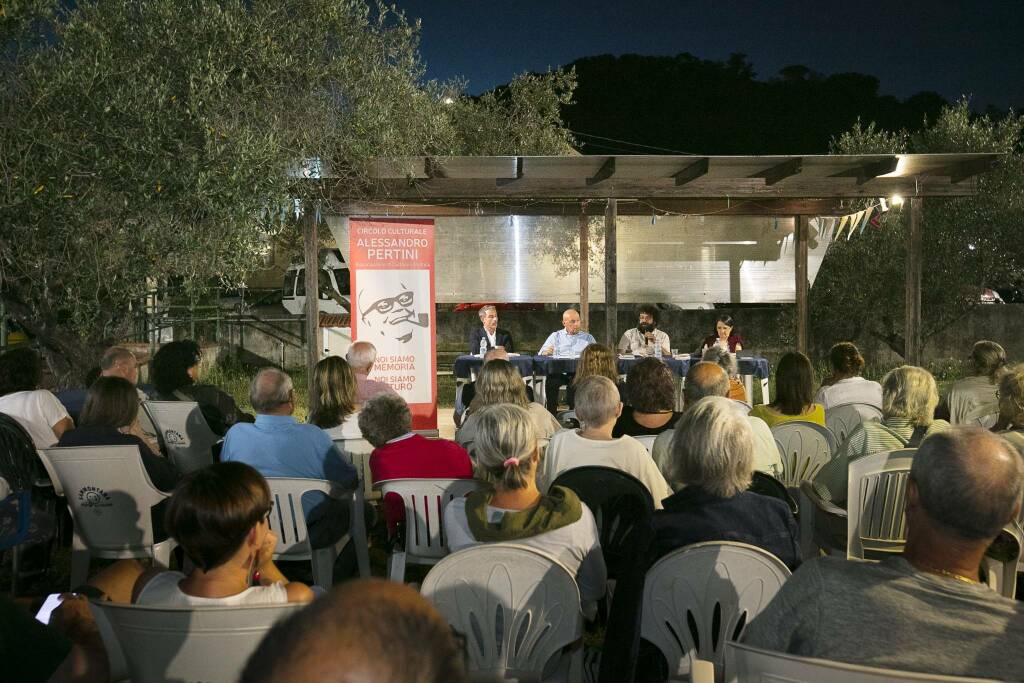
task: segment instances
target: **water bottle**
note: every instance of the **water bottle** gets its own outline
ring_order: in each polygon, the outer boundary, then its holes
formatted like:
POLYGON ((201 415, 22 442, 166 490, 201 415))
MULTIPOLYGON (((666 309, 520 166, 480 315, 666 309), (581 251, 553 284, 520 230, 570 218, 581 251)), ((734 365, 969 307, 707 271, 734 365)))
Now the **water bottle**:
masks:
POLYGON ((654 342, 654 357, 660 359, 663 357, 663 350, 661 346, 659 341, 655 338, 654 342))
POLYGON ((481 338, 480 343, 479 354, 482 359, 486 353, 488 349, 488 343, 486 338, 481 338))

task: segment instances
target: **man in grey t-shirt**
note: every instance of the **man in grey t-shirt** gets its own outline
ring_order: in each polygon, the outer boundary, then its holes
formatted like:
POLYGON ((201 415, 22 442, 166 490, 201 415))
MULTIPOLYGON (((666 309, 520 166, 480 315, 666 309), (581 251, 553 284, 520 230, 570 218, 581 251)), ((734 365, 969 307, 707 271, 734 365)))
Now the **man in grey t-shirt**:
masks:
POLYGON ((1018 602, 1006 599, 979 582, 978 567, 987 548, 1005 524, 1019 516, 1024 478, 1020 457, 1004 439, 979 428, 963 427, 937 434, 924 441, 914 458, 906 493, 907 541, 903 555, 875 564, 823 558, 806 563, 787 582, 766 610, 751 623, 742 640, 752 646, 798 655, 901 670, 1003 679, 1019 679, 1024 671, 1024 611, 1018 602))

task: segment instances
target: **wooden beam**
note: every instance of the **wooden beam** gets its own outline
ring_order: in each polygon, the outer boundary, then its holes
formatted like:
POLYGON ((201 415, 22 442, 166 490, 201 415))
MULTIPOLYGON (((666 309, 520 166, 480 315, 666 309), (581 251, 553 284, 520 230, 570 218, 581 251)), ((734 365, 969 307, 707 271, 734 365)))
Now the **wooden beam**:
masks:
POLYGON ((808 243, 809 221, 808 217, 804 215, 794 216, 795 226, 795 287, 796 309, 796 332, 797 350, 804 354, 808 353, 809 291, 808 268, 808 243))
POLYGON ((829 177, 854 177, 858 186, 879 176, 893 172, 896 168, 898 164, 898 157, 893 156, 886 159, 876 161, 857 166, 853 168, 834 174, 829 177))
POLYGON ((317 213, 312 206, 306 205, 302 218, 304 245, 304 271, 306 298, 305 309, 305 325, 307 348, 307 372, 308 408, 311 413, 318 405, 318 396, 315 385, 315 368, 320 359, 320 352, 322 347, 321 332, 319 325, 319 254, 318 227, 316 221, 317 213))
POLYGON ((921 298, 923 199, 912 196, 910 200, 910 223, 907 230, 905 284, 905 344, 904 361, 910 365, 920 365, 922 360, 921 353, 921 298))
POLYGON ((495 183, 496 187, 500 187, 506 185, 517 182, 524 177, 524 159, 520 156, 516 156, 516 168, 515 177, 509 178, 496 178, 495 183))
POLYGON ((802 157, 794 157, 749 176, 751 178, 762 178, 766 186, 771 186, 788 177, 799 174, 802 169, 802 157))
POLYGON ((436 158, 428 156, 424 158, 424 172, 428 178, 447 178, 448 176, 447 172, 441 163, 436 158))
POLYGON ((605 337, 606 344, 614 349, 618 341, 616 337, 617 329, 617 250, 616 239, 617 199, 609 199, 606 206, 605 219, 605 320, 606 324, 605 337))
POLYGON ((704 157, 686 166, 672 176, 676 186, 681 186, 689 183, 698 178, 707 174, 709 167, 709 159, 704 157))
POLYGON ((931 176, 949 176, 951 184, 959 183, 966 179, 991 170, 997 163, 997 158, 982 158, 962 162, 930 171, 926 171, 924 175, 931 176))
POLYGON ((585 213, 580 216, 579 223, 579 287, 581 328, 589 332, 589 217, 585 213))
POLYGON ((615 174, 616 166, 616 158, 613 156, 607 158, 595 175, 586 179, 586 184, 589 186, 599 183, 610 178, 615 174))

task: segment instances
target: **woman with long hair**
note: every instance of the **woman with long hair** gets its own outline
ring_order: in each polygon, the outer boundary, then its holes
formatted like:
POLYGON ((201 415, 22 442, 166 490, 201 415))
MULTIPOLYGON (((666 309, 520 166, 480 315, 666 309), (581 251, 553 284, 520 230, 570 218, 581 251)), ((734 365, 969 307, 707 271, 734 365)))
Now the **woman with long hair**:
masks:
POLYGON ((790 352, 783 355, 776 368, 774 398, 769 405, 758 405, 748 414, 762 419, 771 427, 790 421, 808 421, 825 427, 824 408, 813 400, 814 374, 813 368, 807 356, 799 352, 790 352))
POLYGON ((626 385, 620 379, 618 368, 618 361, 616 353, 611 347, 598 343, 589 345, 584 349, 579 358, 575 375, 571 383, 571 390, 575 390, 576 386, 585 379, 592 376, 600 376, 607 377, 617 386, 621 400, 625 403, 626 385))
POLYGON ((542 405, 528 401, 523 380, 517 369, 507 360, 496 359, 488 362, 481 369, 476 382, 476 395, 467 410, 467 416, 457 433, 455 440, 472 452, 468 445, 475 441, 478 420, 475 416, 479 411, 488 406, 502 404, 511 404, 526 409, 532 420, 538 438, 549 439, 561 426, 542 405))
POLYGON ((701 353, 713 346, 719 346, 731 353, 736 353, 742 350, 744 346, 744 341, 735 328, 736 326, 734 319, 729 314, 723 314, 716 317, 715 332, 704 339, 701 349, 701 353))
POLYGON ((316 365, 314 373, 314 386, 319 398, 318 406, 310 413, 309 422, 324 429, 332 439, 357 439, 362 438, 358 425, 358 410, 361 406, 356 405, 357 382, 349 364, 339 356, 327 356, 316 365))

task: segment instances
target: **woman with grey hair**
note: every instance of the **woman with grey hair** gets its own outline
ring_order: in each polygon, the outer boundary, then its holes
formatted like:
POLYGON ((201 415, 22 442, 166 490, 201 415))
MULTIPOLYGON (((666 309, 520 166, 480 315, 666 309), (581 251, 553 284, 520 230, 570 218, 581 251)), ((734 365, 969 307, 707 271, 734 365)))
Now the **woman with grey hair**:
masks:
POLYGON ((926 436, 951 427, 947 421, 934 419, 935 409, 939 401, 936 383, 932 375, 921 367, 903 365, 892 370, 882 379, 882 420, 864 422, 852 431, 831 460, 819 471, 814 480, 816 490, 822 498, 840 506, 845 506, 847 494, 848 470, 851 461, 869 454, 906 448, 916 448, 926 436))
POLYGON ((729 387, 728 398, 749 403, 744 383, 738 377, 738 370, 736 357, 720 346, 714 345, 705 350, 702 357, 702 361, 715 363, 722 367, 728 375, 729 381, 729 387))
POLYGON ((991 428, 997 420, 998 404, 997 390, 1001 375, 1007 363, 1006 351, 996 342, 981 340, 974 343, 971 354, 972 375, 956 382, 951 386, 943 406, 948 408, 949 422, 954 425, 961 424, 973 424, 991 428))
POLYGON ((1024 455, 1024 362, 1008 368, 1002 373, 997 394, 999 405, 999 418, 992 431, 998 431, 1024 455))
POLYGON ((596 603, 605 593, 606 569, 600 547, 596 522, 591 512, 570 489, 558 486, 542 495, 537 486, 536 476, 541 454, 531 416, 523 407, 508 404, 486 406, 478 414, 478 428, 475 446, 477 477, 491 485, 488 490, 474 492, 463 498, 456 498, 447 505, 444 515, 444 528, 451 551, 482 543, 510 542, 531 547, 562 562, 576 577, 585 614, 592 617, 596 612, 596 603))

